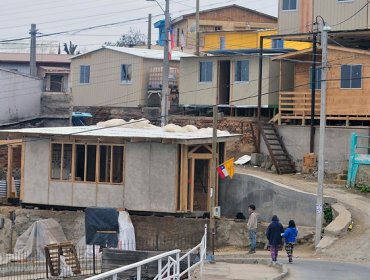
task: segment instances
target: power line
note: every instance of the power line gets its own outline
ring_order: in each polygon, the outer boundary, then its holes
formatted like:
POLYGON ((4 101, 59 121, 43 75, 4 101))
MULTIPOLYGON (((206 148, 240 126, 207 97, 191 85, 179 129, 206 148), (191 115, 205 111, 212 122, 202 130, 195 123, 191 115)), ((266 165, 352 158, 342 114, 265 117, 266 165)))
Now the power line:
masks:
POLYGON ((330 27, 334 27, 344 23, 348 21, 353 18, 358 14, 365 8, 370 4, 370 0, 368 1, 367 2, 367 3, 352 15, 346 19, 338 23, 330 25, 332 26, 330 27))

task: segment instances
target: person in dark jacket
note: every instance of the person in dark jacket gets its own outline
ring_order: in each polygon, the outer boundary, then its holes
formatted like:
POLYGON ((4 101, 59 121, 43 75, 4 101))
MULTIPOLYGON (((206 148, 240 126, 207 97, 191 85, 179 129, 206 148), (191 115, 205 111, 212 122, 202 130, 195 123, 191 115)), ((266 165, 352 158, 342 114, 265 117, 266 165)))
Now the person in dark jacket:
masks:
POLYGON ((282 225, 279 221, 278 217, 275 215, 272 217, 272 221, 268 227, 266 233, 267 238, 269 242, 270 251, 271 255, 272 261, 275 262, 277 261, 278 253, 278 249, 282 244, 282 233, 284 233, 284 229, 282 225))
POLYGON ((295 224, 294 220, 291 220, 290 219, 288 228, 286 229, 282 235, 285 239, 285 247, 289 261, 289 263, 292 263, 293 252, 294 244, 296 243, 296 239, 298 234, 298 231, 295 224))

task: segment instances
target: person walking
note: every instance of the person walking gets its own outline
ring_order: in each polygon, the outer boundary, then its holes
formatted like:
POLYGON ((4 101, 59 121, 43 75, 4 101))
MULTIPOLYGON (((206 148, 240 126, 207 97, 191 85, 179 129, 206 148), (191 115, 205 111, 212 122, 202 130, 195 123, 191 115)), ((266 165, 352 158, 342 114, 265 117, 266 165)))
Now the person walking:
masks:
POLYGON ((266 236, 269 242, 270 251, 271 255, 272 261, 275 262, 277 261, 279 245, 280 247, 282 244, 282 233, 284 233, 284 229, 277 216, 275 214, 272 218, 272 222, 269 225, 266 232, 266 236))
POLYGON ((298 236, 298 231, 296 227, 295 222, 294 220, 291 220, 290 219, 288 228, 286 228, 286 229, 282 235, 285 239, 285 249, 288 257, 289 263, 292 263, 293 261, 293 252, 294 246, 296 242, 297 234, 298 236))
POLYGON ((257 225, 257 213, 255 213, 256 208, 255 205, 251 204, 248 209, 249 213, 249 217, 247 225, 248 232, 250 244, 250 249, 248 253, 251 254, 255 253, 256 251, 256 245, 257 225))

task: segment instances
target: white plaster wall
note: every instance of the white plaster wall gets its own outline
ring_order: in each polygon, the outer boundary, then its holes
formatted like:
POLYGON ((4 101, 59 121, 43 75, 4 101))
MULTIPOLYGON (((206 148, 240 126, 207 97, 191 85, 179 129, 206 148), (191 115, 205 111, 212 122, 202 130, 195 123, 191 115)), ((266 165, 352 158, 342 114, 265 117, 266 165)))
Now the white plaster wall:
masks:
POLYGON ((92 207, 97 206, 96 200, 96 196, 97 192, 96 185, 95 183, 91 183, 75 182, 73 186, 73 206, 76 207, 92 207))
POLYGON ((130 210, 168 212, 175 212, 177 205, 176 191, 177 187, 177 145, 154 143, 128 143, 126 146, 126 161, 125 184, 124 196, 125 198, 124 204, 126 208, 130 210))
POLYGON ((49 156, 50 151, 49 150, 49 140, 26 139, 25 146, 24 178, 24 196, 22 201, 25 203, 44 204, 48 204, 48 198, 49 156))
POLYGON ((124 192, 123 194, 124 186, 122 185, 107 185, 99 184, 97 190, 97 206, 100 207, 111 207, 120 208, 124 207, 124 192))
POLYGON ((32 117, 36 117, 40 115, 41 105, 42 80, 28 76, 0 69, 0 92, 1 96, 0 109, 0 124, 5 123, 12 122, 32 117))
POLYGON ((49 184, 49 203, 47 204, 54 205, 60 205, 67 206, 72 205, 72 182, 64 181, 65 182, 59 181, 50 181, 49 184))

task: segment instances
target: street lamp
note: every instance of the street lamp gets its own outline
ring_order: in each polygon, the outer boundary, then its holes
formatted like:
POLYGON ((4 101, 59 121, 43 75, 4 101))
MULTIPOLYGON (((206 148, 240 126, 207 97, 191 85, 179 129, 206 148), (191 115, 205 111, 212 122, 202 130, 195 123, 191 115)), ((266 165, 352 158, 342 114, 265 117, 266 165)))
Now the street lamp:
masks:
POLYGON ((161 125, 162 127, 166 125, 167 124, 168 106, 168 100, 167 102, 168 96, 169 84, 168 80, 169 76, 169 29, 170 25, 169 8, 169 0, 166 0, 166 5, 164 10, 157 0, 145 0, 151 2, 156 2, 161 9, 164 13, 165 17, 165 35, 164 46, 163 69, 162 86, 161 103, 161 125))

